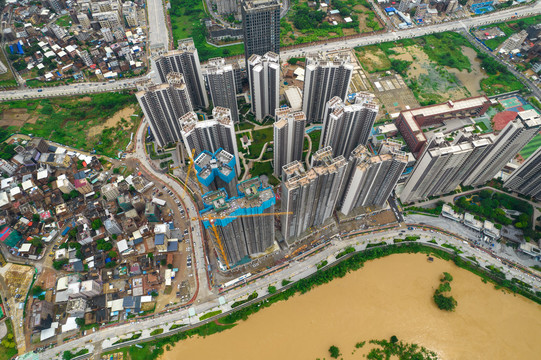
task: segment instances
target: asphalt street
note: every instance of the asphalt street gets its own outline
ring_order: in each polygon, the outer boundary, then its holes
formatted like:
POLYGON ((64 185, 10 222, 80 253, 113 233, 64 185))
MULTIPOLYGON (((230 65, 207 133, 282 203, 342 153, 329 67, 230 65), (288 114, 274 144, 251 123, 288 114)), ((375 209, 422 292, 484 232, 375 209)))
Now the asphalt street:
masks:
MULTIPOLYGON (((292 49, 285 49, 279 53, 283 61, 291 57, 301 56, 306 53, 318 51, 331 51, 362 46, 408 38, 417 37, 438 32, 466 30, 472 27, 509 20, 514 16, 519 17, 536 15, 541 13, 541 0, 537 3, 516 9, 510 9, 496 12, 485 15, 427 26, 416 27, 398 31, 391 30, 386 33, 378 34, 340 41, 331 41, 322 45, 308 45, 292 49)), ((0 92, 0 101, 16 100, 27 98, 38 98, 73 95, 78 95, 87 93, 115 91, 136 87, 136 83, 153 75, 151 74, 140 77, 121 80, 110 83, 83 83, 39 89, 27 89, 0 92)), ((168 48, 169 36, 161 0, 148 0, 149 29, 149 44, 151 48, 162 45, 168 48)))

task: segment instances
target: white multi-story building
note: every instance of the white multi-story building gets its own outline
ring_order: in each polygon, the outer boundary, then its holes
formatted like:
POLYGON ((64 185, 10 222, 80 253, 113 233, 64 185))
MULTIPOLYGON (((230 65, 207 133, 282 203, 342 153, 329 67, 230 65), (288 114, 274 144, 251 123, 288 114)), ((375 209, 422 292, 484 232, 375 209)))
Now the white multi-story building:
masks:
POLYGON ((336 96, 345 101, 346 96, 353 72, 353 66, 350 61, 350 55, 347 53, 342 53, 329 55, 319 54, 311 54, 306 57, 306 65, 304 81, 303 98, 303 111, 306 115, 308 123, 317 122, 322 122, 324 118, 324 113, 327 102, 336 96))
POLYGON ((533 109, 520 112, 515 120, 509 122, 503 130, 498 135, 488 153, 485 154, 481 162, 472 171, 463 184, 475 186, 483 184, 491 179, 531 140, 534 136, 538 134, 541 127, 541 116, 533 109))
POLYGON ((289 107, 276 109, 276 120, 274 124, 274 173, 277 177, 281 176, 283 166, 296 160, 302 160, 302 156, 303 150, 306 118, 303 112, 293 112, 289 107))
POLYGON ((267 115, 274 116, 275 111, 279 106, 280 69, 279 56, 271 51, 262 56, 254 54, 249 59, 247 65, 250 85, 251 105, 251 110, 257 121, 262 121, 267 115))
POLYGON ((360 145, 352 151, 348 164, 348 172, 346 176, 346 181, 340 206, 340 210, 344 215, 348 215, 354 208, 371 206, 382 207, 386 202, 404 170, 408 162, 408 158, 404 152, 391 149, 389 153, 381 155, 372 155, 365 146, 360 145))
POLYGON ((162 147, 170 143, 176 143, 182 139, 181 130, 180 117, 193 110, 192 102, 182 74, 176 73, 170 73, 167 77, 167 83, 158 85, 153 85, 136 93, 136 96, 147 120, 148 120, 158 146, 162 147))
POLYGON ((236 94, 235 73, 232 64, 226 64, 224 58, 215 58, 209 60, 206 74, 207 82, 210 92, 213 106, 218 106, 230 109, 232 118, 236 124, 239 120, 236 94))
POLYGON ((168 73, 175 72, 183 74, 193 103, 193 107, 207 108, 209 104, 197 50, 193 42, 192 38, 179 40, 177 49, 160 55, 155 58, 156 68, 159 74, 161 82, 166 82, 168 73))
POLYGON ((180 118, 181 128, 181 135, 188 154, 191 158, 193 148, 195 151, 194 160, 205 150, 214 153, 221 148, 234 156, 236 161, 236 172, 240 173, 240 166, 234 124, 231 118, 230 110, 222 107, 215 107, 212 112, 212 119, 199 122, 196 112, 189 112, 180 118))
POLYGON ((359 145, 366 145, 370 136, 374 122, 378 113, 379 107, 374 101, 374 94, 361 92, 356 95, 354 104, 348 106, 337 96, 328 101, 325 107, 323 122, 323 127, 319 146, 320 148, 330 146, 333 150, 335 156, 342 155, 347 158, 353 150, 359 145))

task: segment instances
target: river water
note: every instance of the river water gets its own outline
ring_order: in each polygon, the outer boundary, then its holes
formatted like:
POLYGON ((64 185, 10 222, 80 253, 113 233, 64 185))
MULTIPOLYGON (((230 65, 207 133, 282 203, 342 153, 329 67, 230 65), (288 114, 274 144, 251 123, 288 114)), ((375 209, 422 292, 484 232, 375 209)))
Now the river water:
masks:
POLYGON ((493 285, 483 283, 480 278, 450 262, 436 259, 431 264, 423 254, 398 254, 365 263, 365 267, 308 292, 275 304, 253 315, 232 329, 204 338, 196 337, 179 342, 162 356, 160 360, 195 359, 304 359, 329 358, 328 348, 332 345, 338 346, 345 359, 360 359, 362 351, 366 352, 369 345, 351 355, 357 342, 374 339, 388 339, 393 335, 406 342, 419 344, 435 352, 443 359, 539 359, 541 352, 541 306, 519 296, 495 289, 493 285), (450 272, 454 277, 451 294, 459 302, 456 311, 451 313, 440 310, 433 303, 432 296, 443 271, 450 272))

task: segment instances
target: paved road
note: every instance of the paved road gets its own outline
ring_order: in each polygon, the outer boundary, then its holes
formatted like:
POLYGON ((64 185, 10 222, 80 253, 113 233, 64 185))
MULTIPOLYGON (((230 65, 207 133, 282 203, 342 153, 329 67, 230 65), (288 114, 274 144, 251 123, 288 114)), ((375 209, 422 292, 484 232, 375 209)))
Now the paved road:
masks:
POLYGON ((147 0, 147 7, 149 23, 148 24, 150 48, 162 46, 167 50, 169 49, 169 37, 167 25, 166 21, 165 16, 164 6, 162 0, 147 0))
POLYGON ((217 296, 203 303, 195 304, 190 309, 184 309, 168 312, 148 319, 104 329, 67 343, 63 343, 38 355, 43 359, 54 359, 56 354, 68 349, 73 350, 83 347, 90 339, 96 347, 99 342, 104 350, 111 348, 120 335, 141 331, 144 333, 138 341, 144 341, 149 339, 149 333, 155 328, 162 327, 167 333, 172 323, 195 324, 199 322, 198 317, 205 313, 219 309, 225 312, 231 310, 231 304, 236 300, 245 298, 250 293, 256 291, 260 296, 266 295, 268 286, 273 285, 280 289, 282 279, 288 279, 295 281, 308 276, 317 271, 316 265, 325 259, 331 264, 336 261, 336 254, 348 246, 352 246, 357 250, 364 250, 369 243, 379 243, 383 241, 391 245, 394 238, 409 235, 416 235, 421 236, 419 242, 428 243, 433 240, 437 241, 437 245, 450 244, 463 251, 462 256, 474 256, 479 264, 485 268, 491 264, 503 270, 509 280, 513 277, 518 278, 533 286, 535 290, 541 289, 541 281, 514 268, 505 267, 501 262, 485 251, 471 246, 460 238, 436 231, 432 232, 422 230, 417 228, 411 231, 401 228, 378 232, 373 232, 346 239, 341 239, 337 237, 330 241, 330 245, 316 254, 301 260, 294 259, 282 270, 267 276, 241 288, 232 290, 223 295, 225 303, 221 306, 217 296), (191 317, 189 311, 193 311, 196 315, 191 317))
POLYGON ((302 48, 288 49, 280 52, 280 56, 284 59, 301 55, 308 52, 336 50, 342 48, 351 48, 359 46, 364 46, 379 43, 399 40, 400 39, 417 37, 434 33, 449 31, 455 31, 469 28, 508 20, 517 13, 517 17, 528 16, 532 16, 541 13, 541 1, 534 4, 516 9, 510 9, 493 13, 487 15, 436 24, 428 26, 416 27, 398 31, 390 31, 386 33, 357 38, 338 41, 333 41, 323 45, 308 45, 302 48))
MULTIPOLYGON (((518 17, 535 15, 541 13, 541 0, 534 4, 516 9, 510 9, 466 19, 397 31, 392 30, 386 33, 339 41, 333 41, 323 45, 307 45, 303 47, 281 51, 280 55, 284 60, 296 56, 301 56, 307 52, 336 50, 368 45, 408 38, 417 37, 438 32, 466 30, 473 27, 509 20, 516 12, 518 17)), ((51 88, 43 88, 41 92, 36 89, 29 89, 0 92, 0 101, 14 100, 28 98, 50 97, 68 95, 76 95, 95 92, 102 92, 115 91, 125 88, 133 88, 138 81, 152 75, 152 74, 139 78, 133 78, 105 84, 82 83, 51 88)), ((169 37, 161 0, 148 0, 149 29, 159 29, 150 31, 150 46, 164 44, 168 47, 169 37)))

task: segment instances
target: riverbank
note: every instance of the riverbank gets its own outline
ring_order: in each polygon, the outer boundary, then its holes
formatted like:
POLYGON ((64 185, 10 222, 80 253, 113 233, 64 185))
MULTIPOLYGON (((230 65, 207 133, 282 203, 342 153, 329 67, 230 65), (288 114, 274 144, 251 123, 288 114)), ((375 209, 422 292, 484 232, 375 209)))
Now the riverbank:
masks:
MULTIPOLYGON (((446 260, 454 260, 459 265, 484 277, 484 282, 491 278, 501 285, 510 285, 516 291, 523 291, 517 284, 501 279, 493 274, 482 273, 482 269, 478 269, 470 262, 462 259, 442 249, 438 249, 416 243, 401 243, 400 247, 396 245, 367 250, 354 254, 350 254, 341 262, 327 269, 320 271, 309 277, 281 289, 282 292, 269 296, 263 301, 257 299, 247 306, 219 319, 220 323, 232 324, 241 319, 247 319, 249 315, 280 300, 286 300, 297 292, 304 293, 318 285, 326 283, 335 278, 342 278, 351 270, 358 270, 366 261, 398 253, 417 253, 434 254, 446 260)), ((136 358, 147 359, 155 358, 161 354, 165 345, 172 345, 177 342, 193 335, 209 335, 225 329, 221 326, 212 322, 174 335, 164 334, 162 338, 142 344, 142 348, 132 348, 132 353, 143 356, 136 358)), ((525 295, 533 296, 536 301, 541 301, 535 294, 530 293, 525 295)))
MULTIPOLYGON (((417 344, 436 352, 441 359, 507 359, 511 358, 530 359, 536 358, 541 346, 537 340, 537 335, 541 329, 541 307, 521 297, 495 289, 493 284, 483 282, 475 275, 458 267, 454 263, 435 258, 431 263, 425 253, 411 254, 394 254, 375 261, 367 262, 361 271, 352 272, 325 285, 312 289, 309 293, 291 298, 250 316, 248 321, 238 322, 234 328, 206 338, 195 337, 179 342, 161 356, 159 360, 170 360, 182 357, 208 359, 306 359, 329 358, 328 348, 333 345, 340 349, 343 359, 359 359, 371 349, 367 341, 375 339, 388 339, 393 335, 406 342, 417 344), (453 274, 453 294, 459 304, 455 312, 440 311, 433 302, 432 296, 443 271, 453 274), (355 344, 366 340, 366 346, 352 354, 355 344)), ((218 321, 228 321, 226 317, 218 321)))

